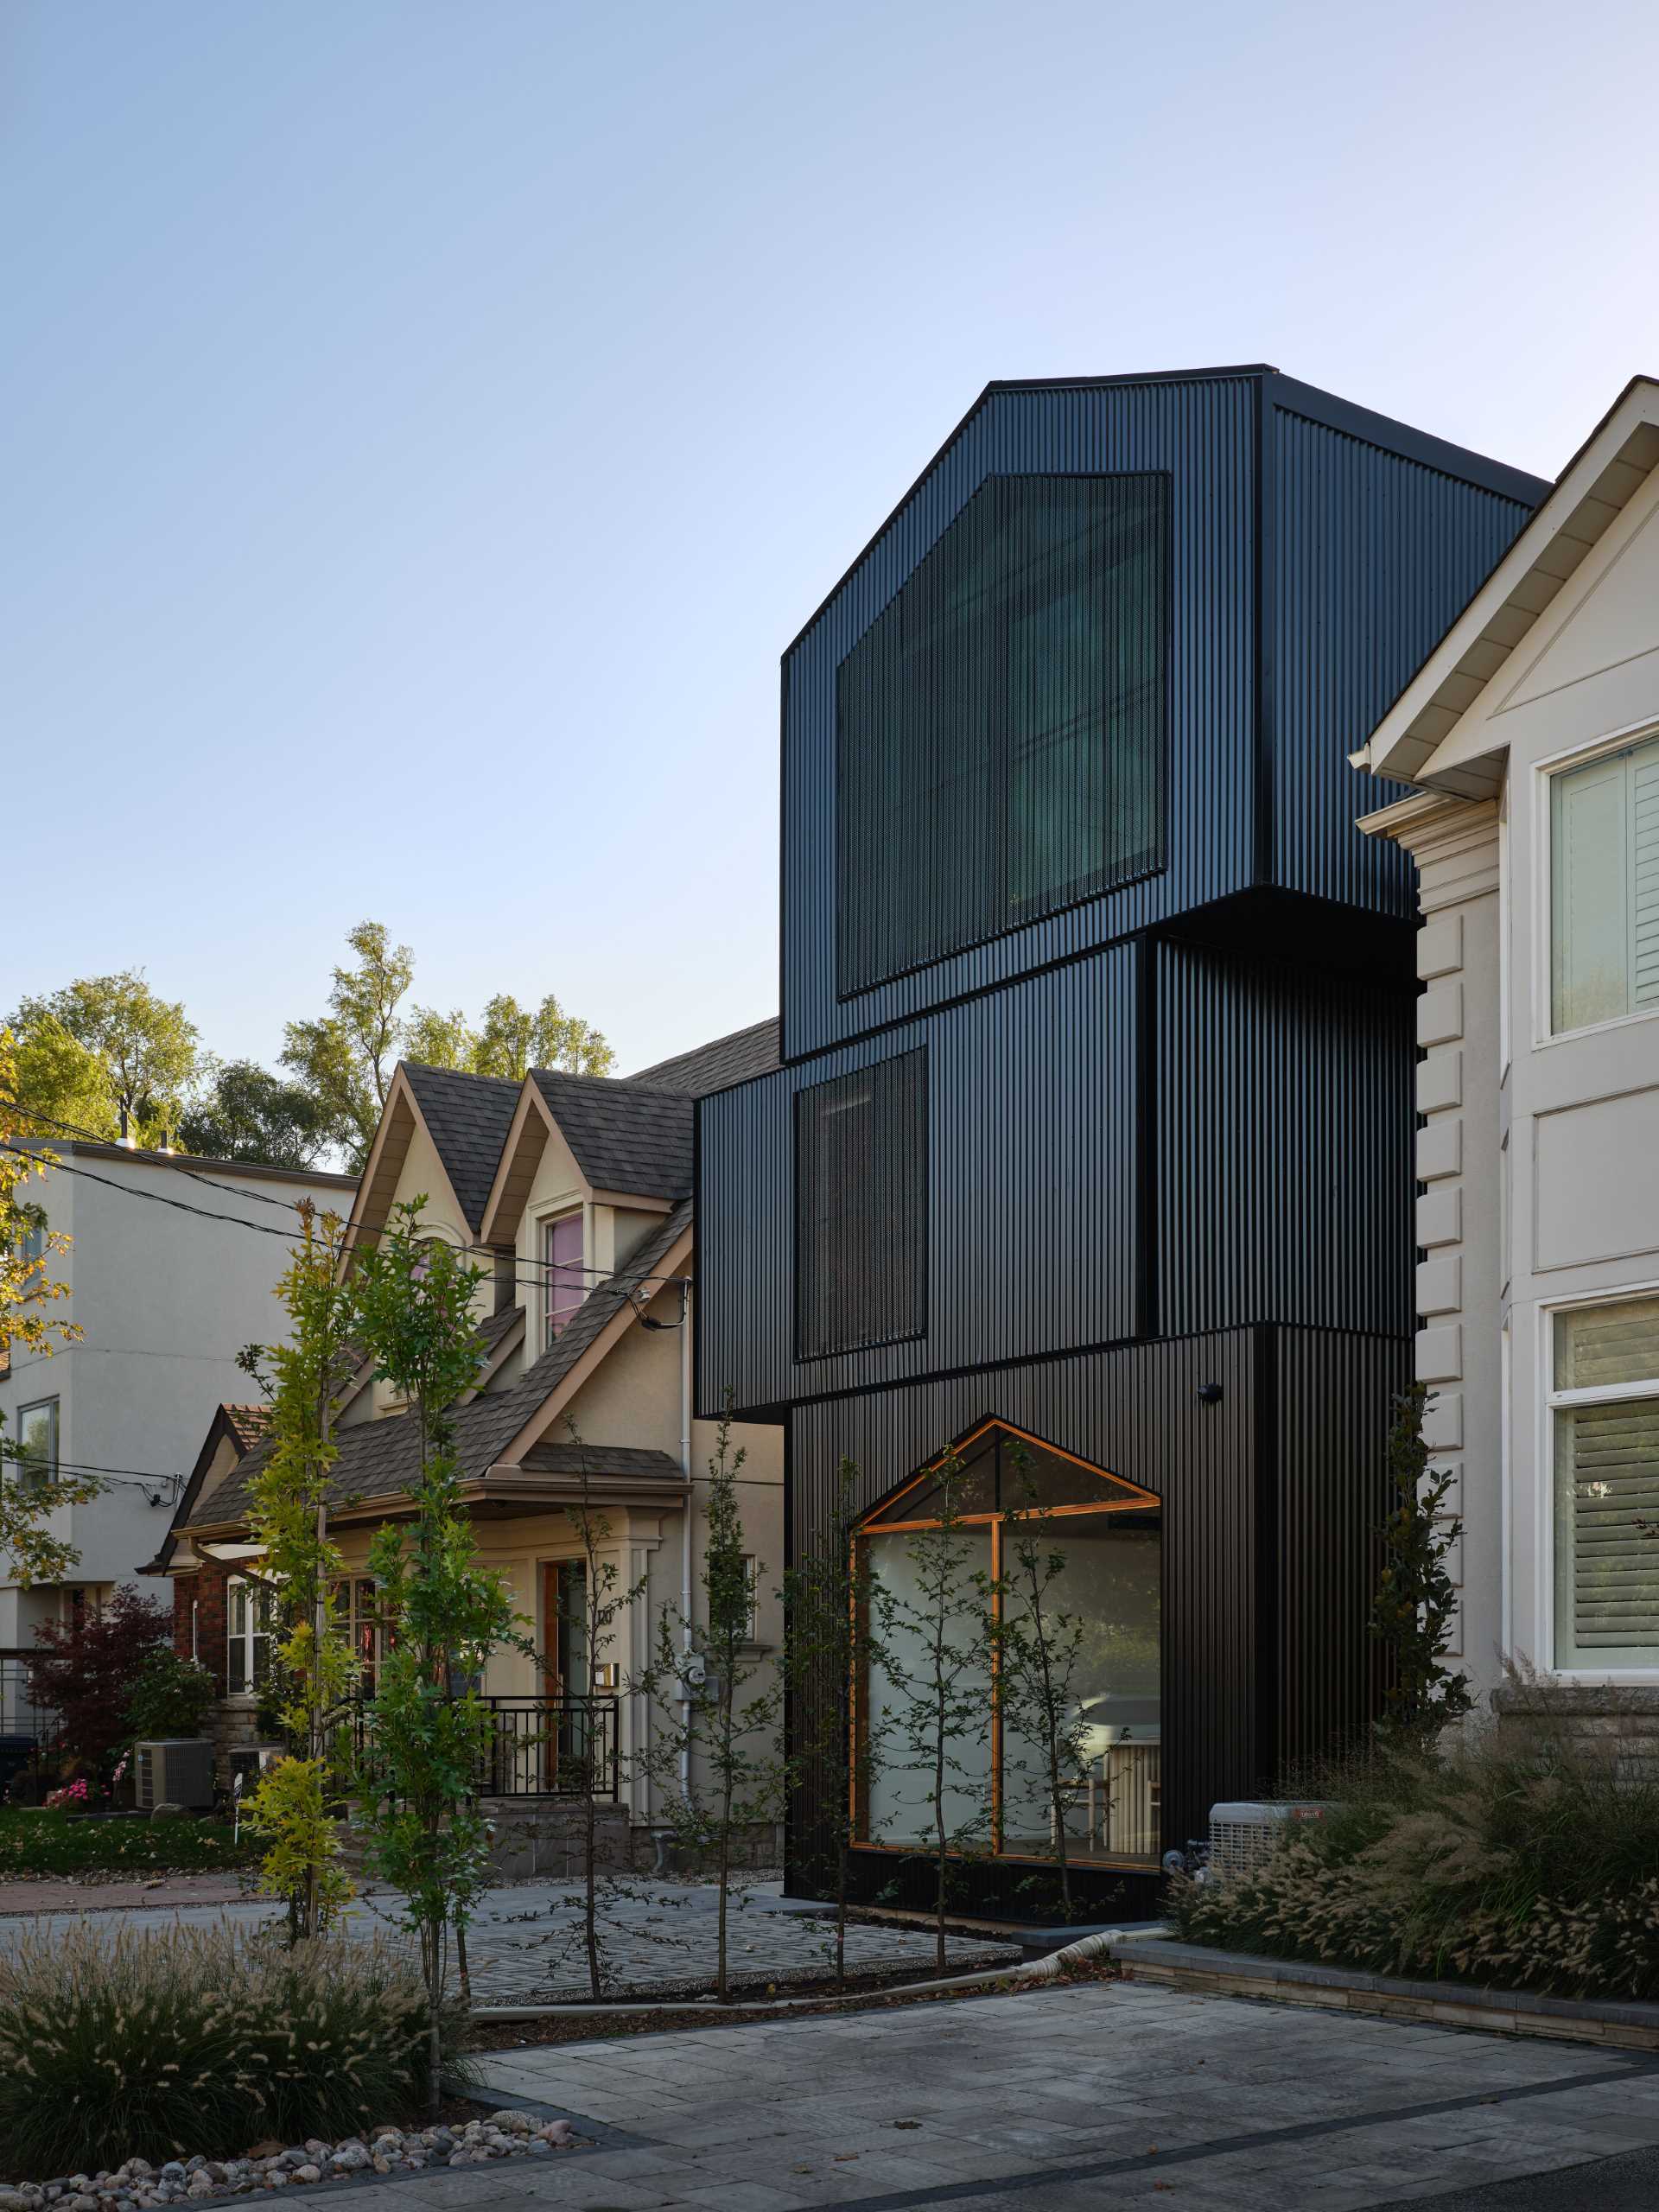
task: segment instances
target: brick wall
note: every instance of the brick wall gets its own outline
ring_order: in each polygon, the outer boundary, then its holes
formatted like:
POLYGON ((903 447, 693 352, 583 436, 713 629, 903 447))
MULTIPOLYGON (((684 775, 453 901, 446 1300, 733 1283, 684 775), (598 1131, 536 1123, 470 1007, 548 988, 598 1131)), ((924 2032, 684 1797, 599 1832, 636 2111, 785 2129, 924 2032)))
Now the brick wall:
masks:
POLYGON ((226 1586, 230 1570, 223 1565, 206 1565, 195 1573, 174 1578, 174 1647, 180 1657, 192 1656, 193 1605, 194 1608, 195 1653, 204 1665, 213 1673, 220 1696, 226 1694, 227 1659, 226 1639, 226 1586))
POLYGON ((1541 1734, 1562 1739, 1581 1756, 1607 1760, 1619 1782, 1650 1783, 1659 1779, 1659 1689, 1643 1686, 1567 1684, 1537 1681, 1501 1687, 1491 1698, 1501 1735, 1513 1740, 1541 1734))

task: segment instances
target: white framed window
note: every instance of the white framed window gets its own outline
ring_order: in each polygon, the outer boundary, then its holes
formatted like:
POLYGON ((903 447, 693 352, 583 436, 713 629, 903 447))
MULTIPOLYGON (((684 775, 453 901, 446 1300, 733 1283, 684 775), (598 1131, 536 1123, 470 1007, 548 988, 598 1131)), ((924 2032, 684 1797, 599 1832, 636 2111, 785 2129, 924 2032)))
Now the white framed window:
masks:
POLYGON ((251 1692, 262 1687, 269 1674, 273 1608, 270 1588, 237 1577, 228 1583, 226 1592, 226 1624, 227 1643, 226 1690, 232 1694, 251 1692))
POLYGON ((1659 1295, 1560 1310, 1549 1317, 1549 1413, 1554 1484, 1554 1666, 1570 1671, 1659 1669, 1659 1295))
POLYGON ((550 1345, 564 1329, 587 1296, 582 1210, 579 1208, 543 1221, 542 1228, 545 1342, 550 1345))
POLYGON ((22 1406, 17 1412, 16 1437, 20 1486, 27 1493, 38 1495, 56 1479, 59 1469, 60 1429, 59 1399, 55 1396, 22 1406))
POLYGON ((1549 1032, 1556 1035, 1659 1010, 1659 736, 1651 736, 1549 775, 1549 1032))

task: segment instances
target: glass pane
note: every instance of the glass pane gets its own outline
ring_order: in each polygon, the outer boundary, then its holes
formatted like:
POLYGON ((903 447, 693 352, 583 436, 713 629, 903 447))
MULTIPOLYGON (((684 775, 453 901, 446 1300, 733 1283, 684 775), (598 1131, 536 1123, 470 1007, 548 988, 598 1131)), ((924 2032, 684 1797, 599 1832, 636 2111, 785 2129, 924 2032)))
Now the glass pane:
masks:
POLYGON ((1558 1413, 1555 1418, 1556 1572, 1555 1663, 1560 1666, 1653 1665, 1659 1658, 1659 1397, 1618 1402, 1558 1413))
POLYGON ((1156 1859, 1160 1848, 1159 1815, 1160 1743, 1160 1533, 1155 1525, 1105 1516, 1072 1519, 1033 1535, 1024 1548, 1016 1527, 1007 1531, 1003 1550, 1004 1617, 1010 1630, 1002 1713, 1003 1848, 1049 1855, 1058 1816, 1077 1855, 1156 1859), (1050 1743, 1036 1635, 1039 1615, 1060 1723, 1077 1758, 1064 1764, 1058 1808, 1050 1777, 1050 1743), (1048 1562, 1063 1554, 1065 1565, 1054 1574, 1048 1562))
POLYGON ((562 1562, 556 1574, 557 1607, 556 1662, 559 1688, 569 1694, 586 1694, 588 1689, 587 1655, 587 1577, 584 1560, 562 1562))
POLYGON ((544 1255, 547 1263, 547 1324, 550 1336, 557 1336, 584 1300, 587 1281, 583 1268, 583 1221, 580 1211, 563 1216, 546 1225, 544 1255))
POLYGON ((1570 1030, 1624 1014, 1630 1010, 1630 888, 1628 870, 1628 758, 1616 755, 1558 775, 1552 780, 1553 969, 1552 1029, 1570 1030))
POLYGON ((18 1418, 18 1438, 22 1458, 22 1484, 32 1491, 42 1490, 56 1473, 58 1462, 57 1423, 58 1402, 55 1399, 22 1409, 18 1418))
MULTIPOLYGON (((967 1659, 948 1692, 952 1703, 965 1706, 973 1719, 953 1721, 945 1750, 946 1775, 938 1792, 931 1737, 917 1700, 925 1699, 932 1675, 931 1611, 916 1553, 917 1539, 895 1533, 868 1540, 873 1617, 882 1624, 887 1663, 867 1663, 864 1677, 865 1713, 873 1748, 873 1768, 868 1796, 868 1840, 909 1846, 932 1837, 940 1810, 948 1835, 962 1847, 989 1841, 991 1761, 991 1683, 983 1634, 971 1617, 951 1621, 947 1638, 967 1659)), ((970 1614, 978 1604, 969 1578, 990 1571, 990 1532, 982 1528, 960 1532, 957 1590, 970 1614)))
POLYGON ((1554 1388, 1559 1390, 1597 1389, 1653 1380, 1659 1382, 1659 1297, 1560 1313, 1554 1318, 1554 1388))
POLYGON ((233 1582, 228 1587, 228 1614, 229 1633, 232 1638, 239 1640, 245 1637, 248 1623, 248 1590, 245 1583, 233 1582))

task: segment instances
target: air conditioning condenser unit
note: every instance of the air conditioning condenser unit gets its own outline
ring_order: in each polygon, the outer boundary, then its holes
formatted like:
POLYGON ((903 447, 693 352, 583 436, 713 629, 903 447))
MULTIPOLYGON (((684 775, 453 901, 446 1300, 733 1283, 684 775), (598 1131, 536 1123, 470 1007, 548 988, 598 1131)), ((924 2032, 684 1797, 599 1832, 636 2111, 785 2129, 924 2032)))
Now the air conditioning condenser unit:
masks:
POLYGON ((211 1809, 214 1797, 214 1751, 208 1739, 165 1739, 137 1743, 135 1746, 136 1802, 140 1810, 152 1811, 161 1804, 178 1805, 192 1810, 211 1809))

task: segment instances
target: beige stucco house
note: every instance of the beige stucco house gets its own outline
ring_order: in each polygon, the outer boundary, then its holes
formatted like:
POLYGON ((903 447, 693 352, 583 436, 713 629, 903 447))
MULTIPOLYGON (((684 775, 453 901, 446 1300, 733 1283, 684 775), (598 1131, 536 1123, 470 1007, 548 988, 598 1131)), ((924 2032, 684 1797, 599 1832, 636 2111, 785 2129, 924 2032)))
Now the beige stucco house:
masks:
POLYGON ((1622 395, 1356 759, 1374 773, 1415 787, 1362 823, 1413 854, 1421 883, 1417 1374, 1435 1390, 1429 1440, 1457 1479, 1449 1501, 1460 1516, 1461 1658, 1482 1692, 1498 1688, 1506 1657, 1548 1676, 1563 1708, 1645 1735, 1659 1703, 1659 383, 1639 378, 1622 395))
MULTIPOLYGON (((486 1794, 529 1803, 562 1792, 560 1764, 596 1729, 601 1747, 613 1732, 620 1754, 616 1798, 634 1832, 649 1831, 663 1805, 640 1757, 667 1718, 626 1689, 646 1663, 664 1609, 699 1610, 704 1501, 715 1427, 691 1416, 691 1335, 695 1322, 692 1153, 696 1097, 776 1064, 776 1024, 768 1022, 623 1081, 535 1071, 520 1084, 401 1065, 351 1212, 347 1258, 407 1200, 422 1198, 425 1229, 472 1252, 486 1272, 476 1294, 481 1370, 456 1418, 457 1445, 482 1560, 505 1573, 538 1660, 509 1649, 493 1656, 480 1687, 496 1716, 496 1752, 486 1794), (609 1523, 605 1548, 621 1588, 643 1588, 603 1652, 601 1710, 576 1709, 588 1675, 575 1630, 583 1552, 567 1509, 582 1499, 609 1523)), ((265 1448, 238 1408, 216 1418, 159 1563, 175 1580, 176 1641, 221 1674, 224 1743, 253 1739, 264 1640, 257 1591, 238 1567, 257 1557, 247 1529, 248 1485, 265 1448)), ((370 1689, 381 1635, 366 1555, 376 1529, 403 1513, 416 1446, 413 1426, 365 1368, 343 1409, 330 1524, 347 1567, 336 1599, 352 1625, 370 1689)), ((777 1588, 783 1567, 782 1440, 776 1427, 748 1424, 733 1436, 746 1452, 739 1492, 754 1573, 754 1656, 763 1669, 782 1639, 777 1588)))

